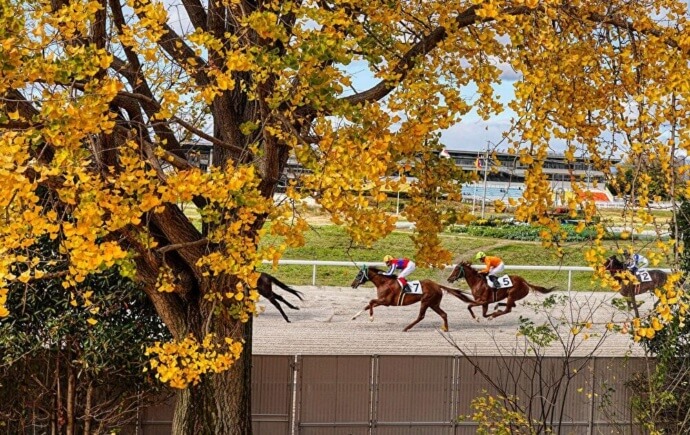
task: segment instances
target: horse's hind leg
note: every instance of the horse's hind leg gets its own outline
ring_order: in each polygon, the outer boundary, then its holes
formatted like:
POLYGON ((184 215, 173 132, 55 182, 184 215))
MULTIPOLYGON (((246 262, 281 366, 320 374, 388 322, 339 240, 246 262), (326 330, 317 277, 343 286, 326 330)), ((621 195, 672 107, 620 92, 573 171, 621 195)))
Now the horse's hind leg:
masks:
POLYGON ((449 330, 446 312, 441 309, 439 304, 434 306, 431 306, 432 310, 434 310, 443 320, 443 322, 442 331, 446 332, 449 330))
POLYGON ((280 301, 286 305, 290 308, 294 310, 299 310, 299 307, 294 306, 286 300, 281 296, 277 294, 274 294, 275 299, 280 301))
POLYGON ((283 310, 281 306, 274 298, 270 298, 269 300, 278 310, 286 322, 290 323, 290 321, 287 316, 283 310))
POLYGON ((403 332, 406 332, 423 319, 424 319, 426 310, 428 309, 428 305, 422 303, 421 307, 420 308, 419 314, 416 320, 403 329, 403 332))

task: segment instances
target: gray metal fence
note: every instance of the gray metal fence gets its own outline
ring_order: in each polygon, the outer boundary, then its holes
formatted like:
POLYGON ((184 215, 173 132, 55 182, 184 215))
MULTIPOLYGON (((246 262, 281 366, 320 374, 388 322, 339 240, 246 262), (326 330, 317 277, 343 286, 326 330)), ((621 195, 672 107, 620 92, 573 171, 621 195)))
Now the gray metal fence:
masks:
MULTIPOLYGON (((472 364, 462 356, 381 356, 373 355, 351 356, 279 356, 255 355, 253 359, 252 414, 254 434, 261 435, 455 435, 476 433, 478 424, 470 419, 458 419, 459 416, 473 414, 472 399, 488 394, 498 396, 497 392, 484 376, 501 383, 521 400, 522 405, 533 404, 534 417, 549 403, 539 403, 544 397, 539 394, 540 382, 554 382, 549 376, 562 376, 565 359, 554 357, 537 359, 533 357, 476 357, 472 364), (539 372, 539 376, 517 376, 518 367, 532 364, 539 372)), ((560 433, 575 434, 633 434, 644 432, 633 423, 630 407, 631 392, 627 385, 633 373, 643 371, 646 361, 641 358, 594 357, 587 361, 584 369, 568 374, 571 378, 567 392, 555 409, 562 423, 560 433)), ((173 404, 142 410, 138 424, 126 432, 147 435, 169 434, 173 404)))

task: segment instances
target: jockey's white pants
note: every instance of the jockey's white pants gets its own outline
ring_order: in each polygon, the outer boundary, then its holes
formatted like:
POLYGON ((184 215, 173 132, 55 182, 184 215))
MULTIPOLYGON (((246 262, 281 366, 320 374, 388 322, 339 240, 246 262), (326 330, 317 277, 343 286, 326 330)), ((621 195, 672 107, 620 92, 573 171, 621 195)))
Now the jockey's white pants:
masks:
POLYGON ((404 278, 414 271, 416 269, 416 265, 413 261, 409 261, 407 267, 406 267, 399 273, 398 278, 404 278))

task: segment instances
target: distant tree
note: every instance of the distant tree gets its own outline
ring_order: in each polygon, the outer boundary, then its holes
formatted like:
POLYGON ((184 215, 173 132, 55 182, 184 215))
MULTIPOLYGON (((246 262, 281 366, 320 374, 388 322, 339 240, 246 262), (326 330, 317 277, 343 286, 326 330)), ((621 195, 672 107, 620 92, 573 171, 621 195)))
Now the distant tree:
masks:
POLYGON ((632 200, 635 196, 647 198, 648 197, 653 200, 667 201, 671 199, 671 191, 670 187, 672 180, 668 178, 668 171, 664 171, 659 161, 650 161, 646 159, 640 159, 637 163, 632 163, 626 160, 618 165, 617 170, 614 177, 608 185, 612 194, 632 200), (640 174, 648 174, 650 177, 641 182, 640 174), (638 184, 645 183, 644 189, 638 184))

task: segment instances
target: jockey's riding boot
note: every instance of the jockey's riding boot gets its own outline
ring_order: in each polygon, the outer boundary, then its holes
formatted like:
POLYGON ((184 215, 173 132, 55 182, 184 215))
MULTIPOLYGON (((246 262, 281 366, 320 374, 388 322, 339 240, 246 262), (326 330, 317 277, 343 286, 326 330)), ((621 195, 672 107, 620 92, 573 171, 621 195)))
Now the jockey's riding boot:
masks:
POLYGON ((498 279, 499 278, 493 275, 490 275, 489 277, 494 286, 495 289, 498 289, 500 286, 498 279))

